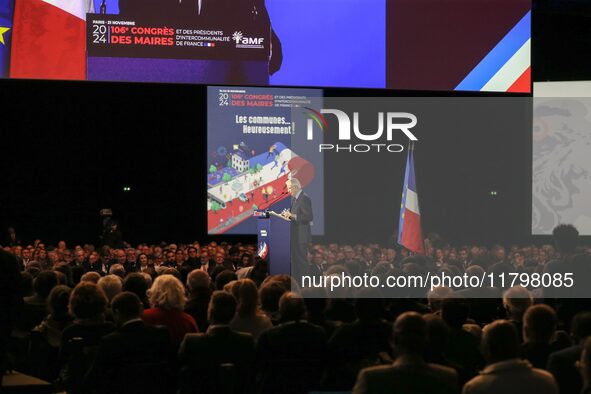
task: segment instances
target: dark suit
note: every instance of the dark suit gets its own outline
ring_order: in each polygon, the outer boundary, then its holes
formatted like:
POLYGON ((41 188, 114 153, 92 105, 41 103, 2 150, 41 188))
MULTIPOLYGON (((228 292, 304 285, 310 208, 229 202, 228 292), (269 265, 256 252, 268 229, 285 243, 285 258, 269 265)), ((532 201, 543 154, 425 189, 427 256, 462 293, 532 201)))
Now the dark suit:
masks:
POLYGON ((459 392, 457 380, 457 374, 453 369, 435 364, 407 364, 371 367, 364 369, 360 373, 353 391, 354 394, 364 394, 368 393, 375 394, 383 393, 394 394, 414 394, 418 393, 443 394, 455 394, 459 392))
POLYGON ((478 324, 491 323, 497 316, 498 310, 502 305, 502 293, 499 288, 491 287, 484 287, 480 288, 468 288, 456 291, 456 295, 465 298, 470 308, 470 317, 475 320, 478 324))
POLYGON ((546 368, 555 378, 561 394, 577 394, 581 392, 582 384, 581 377, 575 365, 576 361, 580 359, 582 350, 582 346, 576 345, 554 353, 550 354, 546 368))
POLYGON ((138 272, 139 268, 139 264, 137 264, 134 260, 133 262, 127 261, 124 264, 124 268, 126 272, 127 273, 138 272))
POLYGON ((556 343, 545 343, 527 342, 520 345, 520 354, 521 358, 527 360, 531 363, 534 368, 545 369, 547 365, 550 354, 558 351, 563 349, 565 347, 560 347, 560 344, 556 343))
POLYGON ((96 272, 100 274, 102 276, 106 274, 106 273, 103 269, 103 264, 101 260, 98 260, 93 266, 90 262, 86 261, 83 264, 83 269, 87 272, 96 272))
POLYGON ((311 223, 313 219, 312 203, 310 197, 302 191, 297 197, 293 199, 290 213, 296 217, 291 219, 291 247, 292 275, 297 281, 301 283, 301 275, 309 275, 309 265, 307 257, 308 245, 311 241, 311 223))
POLYGON ((220 381, 223 373, 223 364, 232 364, 233 387, 232 392, 250 392, 254 386, 254 374, 255 346, 253 337, 249 334, 232 331, 228 326, 211 326, 205 334, 188 334, 180 345, 179 358, 182 370, 181 377, 180 392, 220 392, 220 386, 227 382, 220 381))
POLYGON ((207 331, 209 324, 207 314, 209 302, 211 297, 211 290, 207 289, 198 289, 198 293, 191 294, 185 306, 185 312, 193 317, 196 322, 198 327, 203 331, 207 331))
POLYGON ((448 343, 446 353, 445 353, 449 360, 454 363, 461 366, 466 373, 466 376, 471 378, 477 374, 480 369, 484 366, 484 361, 480 351, 479 339, 472 334, 466 331, 460 327, 461 328, 453 328, 450 330, 448 343))
POLYGON ((257 344, 257 360, 259 364, 259 393, 306 393, 318 387, 326 358, 327 337, 324 330, 320 327, 304 321, 298 321, 281 324, 262 333, 257 344))
POLYGON ((168 333, 165 328, 147 325, 143 321, 139 320, 124 325, 114 332, 102 338, 100 343, 95 361, 87 375, 85 383, 86 387, 94 387, 96 392, 103 393, 156 393, 166 387, 170 372, 170 362, 174 356, 168 333))
POLYGON ((358 374, 363 367, 370 365, 375 365, 383 359, 389 359, 388 354, 391 348, 390 342, 392 330, 392 324, 383 320, 364 322, 358 320, 352 323, 343 324, 334 333, 330 339, 328 346, 332 362, 328 366, 325 375, 324 383, 329 389, 346 391, 352 389, 358 374))

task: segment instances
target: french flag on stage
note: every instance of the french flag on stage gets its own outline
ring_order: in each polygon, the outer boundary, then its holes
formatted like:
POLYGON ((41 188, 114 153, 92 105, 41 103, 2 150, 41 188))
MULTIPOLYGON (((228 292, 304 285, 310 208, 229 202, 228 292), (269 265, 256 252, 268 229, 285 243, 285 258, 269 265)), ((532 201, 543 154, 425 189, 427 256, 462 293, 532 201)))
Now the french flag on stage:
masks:
POLYGON ((424 254, 424 246, 420 218, 420 214, 418 196, 416 185, 414 162, 414 144, 411 144, 408 152, 402 197, 399 223, 398 244, 417 254, 424 254))
POLYGON ((15 4, 10 69, 10 77, 15 78, 46 79, 81 80, 86 79, 86 13, 94 13, 94 6, 92 0, 16 0, 15 4))

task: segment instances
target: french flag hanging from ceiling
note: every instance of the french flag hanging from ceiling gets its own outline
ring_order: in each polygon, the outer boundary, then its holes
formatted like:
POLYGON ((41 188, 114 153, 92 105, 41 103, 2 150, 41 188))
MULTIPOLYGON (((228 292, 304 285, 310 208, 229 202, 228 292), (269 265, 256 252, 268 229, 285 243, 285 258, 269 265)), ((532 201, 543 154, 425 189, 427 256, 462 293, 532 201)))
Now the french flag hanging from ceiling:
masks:
POLYGON ((399 223, 398 244, 415 253, 420 254, 424 254, 424 245, 421 224, 421 220, 415 174, 414 163, 414 144, 411 144, 408 152, 402 197, 399 223))

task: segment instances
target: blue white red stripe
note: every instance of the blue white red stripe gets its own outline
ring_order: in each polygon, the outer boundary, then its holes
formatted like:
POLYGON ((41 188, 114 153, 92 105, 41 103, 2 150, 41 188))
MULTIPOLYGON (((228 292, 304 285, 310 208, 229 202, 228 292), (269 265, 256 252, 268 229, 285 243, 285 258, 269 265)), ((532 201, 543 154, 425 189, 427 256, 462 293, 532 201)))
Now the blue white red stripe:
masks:
POLYGON ((399 223, 398 244, 406 248, 415 253, 424 254, 424 248, 421 224, 421 220, 415 174, 414 163, 414 145, 411 146, 408 152, 402 197, 399 223))
MULTIPOLYGON (((456 87, 455 90, 481 91, 509 91, 516 81, 520 79, 529 69, 531 62, 530 48, 531 34, 531 11, 529 11, 456 87)), ((529 92, 530 88, 529 84, 520 84, 524 92, 529 92)), ((516 91, 514 88, 510 91, 516 91)))
POLYGON ((262 241, 259 244, 258 251, 257 255, 262 259, 266 259, 266 258, 268 254, 268 246, 266 242, 262 241))

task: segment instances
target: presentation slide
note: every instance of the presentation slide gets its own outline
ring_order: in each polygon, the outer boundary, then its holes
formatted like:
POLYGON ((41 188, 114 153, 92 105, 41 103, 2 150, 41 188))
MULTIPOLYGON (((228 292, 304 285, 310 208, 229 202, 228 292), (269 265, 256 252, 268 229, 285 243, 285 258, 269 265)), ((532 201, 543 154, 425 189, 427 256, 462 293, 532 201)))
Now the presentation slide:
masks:
POLYGON ((269 86, 299 86, 521 92, 530 92, 530 0, 172 0, 4 0, 0 5, 0 77, 45 79, 269 86))
POLYGON ((255 234, 257 230, 255 213, 270 210, 278 213, 291 207, 291 198, 286 185, 287 180, 293 177, 297 178, 312 201, 314 215, 312 234, 321 236, 324 232, 324 221, 323 156, 310 144, 297 143, 299 138, 304 138, 304 128, 295 126, 306 124, 306 107, 322 108, 322 90, 233 87, 208 87, 207 152, 207 213, 209 234, 255 234))
POLYGON ((554 227, 562 223, 569 223, 574 225, 581 235, 591 235, 591 201, 588 197, 591 193, 591 114, 591 81, 578 81, 574 82, 547 82, 534 84, 534 118, 532 148, 532 234, 537 235, 550 235, 554 227))

